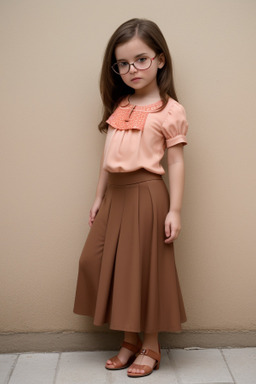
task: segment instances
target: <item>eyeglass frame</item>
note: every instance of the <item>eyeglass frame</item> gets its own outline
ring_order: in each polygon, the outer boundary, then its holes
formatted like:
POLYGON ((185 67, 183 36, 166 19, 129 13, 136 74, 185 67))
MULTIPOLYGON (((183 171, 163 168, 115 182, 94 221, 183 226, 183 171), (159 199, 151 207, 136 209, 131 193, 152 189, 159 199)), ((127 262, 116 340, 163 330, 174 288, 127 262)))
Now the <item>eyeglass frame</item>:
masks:
MULTIPOLYGON (((147 56, 142 56, 149 59, 150 59, 150 63, 149 67, 143 69, 139 69, 135 66, 135 62, 139 60, 141 58, 139 58, 133 62, 131 63, 126 63, 129 64, 129 68, 127 72, 122 74, 121 74, 114 69, 113 67, 120 62, 116 62, 111 66, 111 68, 114 72, 115 73, 121 76, 126 74, 129 73, 131 66, 132 64, 135 69, 140 71, 144 71, 150 68, 154 59, 157 57, 157 53, 153 58, 151 58, 147 56)), ((123 61, 119 61, 121 62, 123 61)))

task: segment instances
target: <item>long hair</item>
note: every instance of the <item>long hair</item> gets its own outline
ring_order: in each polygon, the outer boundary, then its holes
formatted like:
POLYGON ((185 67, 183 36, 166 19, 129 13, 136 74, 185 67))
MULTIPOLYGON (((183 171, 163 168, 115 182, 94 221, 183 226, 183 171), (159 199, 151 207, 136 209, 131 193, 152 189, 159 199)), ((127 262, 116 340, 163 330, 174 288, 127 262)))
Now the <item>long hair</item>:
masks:
POLYGON ((172 61, 168 47, 164 37, 158 26, 151 20, 134 18, 122 24, 114 33, 110 39, 106 48, 102 66, 100 81, 100 92, 103 103, 103 114, 102 119, 98 126, 99 130, 106 132, 107 130, 107 125, 106 121, 113 112, 122 98, 129 94, 133 94, 134 90, 123 82, 122 78, 111 69, 111 66, 116 62, 115 51, 117 45, 125 43, 132 39, 135 35, 138 37, 154 51, 157 55, 163 53, 165 58, 165 63, 163 68, 159 69, 157 75, 157 84, 159 88, 160 96, 163 102, 163 109, 167 103, 169 96, 178 101, 174 86, 173 76, 172 61))

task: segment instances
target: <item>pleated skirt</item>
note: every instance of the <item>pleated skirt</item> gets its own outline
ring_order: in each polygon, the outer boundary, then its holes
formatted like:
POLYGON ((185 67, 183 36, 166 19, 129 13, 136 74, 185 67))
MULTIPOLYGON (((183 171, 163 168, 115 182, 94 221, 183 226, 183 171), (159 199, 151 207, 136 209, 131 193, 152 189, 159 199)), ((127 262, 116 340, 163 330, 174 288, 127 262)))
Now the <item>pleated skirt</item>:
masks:
POLYGON ((124 173, 110 173, 106 193, 99 211, 91 228, 80 258, 74 309, 75 313, 93 317, 94 324, 99 326, 108 323, 110 329, 131 332, 181 332, 181 323, 187 321, 175 264, 173 244, 165 244, 164 222, 169 208, 169 195, 161 176, 142 169, 134 172, 124 173))

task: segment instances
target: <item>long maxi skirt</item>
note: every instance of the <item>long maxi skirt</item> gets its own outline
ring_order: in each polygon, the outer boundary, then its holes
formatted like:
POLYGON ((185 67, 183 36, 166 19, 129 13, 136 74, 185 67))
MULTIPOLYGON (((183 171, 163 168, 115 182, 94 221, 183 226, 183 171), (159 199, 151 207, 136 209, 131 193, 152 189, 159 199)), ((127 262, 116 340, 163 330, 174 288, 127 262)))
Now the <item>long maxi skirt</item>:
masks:
POLYGON ((186 321, 186 317, 175 264, 173 244, 165 244, 164 221, 169 208, 169 195, 161 176, 141 169, 135 172, 123 173, 110 173, 107 190, 102 204, 90 231, 80 258, 74 312, 78 314, 92 316, 96 325, 102 325, 108 323, 110 329, 131 332, 179 332, 181 328, 181 323, 186 321))

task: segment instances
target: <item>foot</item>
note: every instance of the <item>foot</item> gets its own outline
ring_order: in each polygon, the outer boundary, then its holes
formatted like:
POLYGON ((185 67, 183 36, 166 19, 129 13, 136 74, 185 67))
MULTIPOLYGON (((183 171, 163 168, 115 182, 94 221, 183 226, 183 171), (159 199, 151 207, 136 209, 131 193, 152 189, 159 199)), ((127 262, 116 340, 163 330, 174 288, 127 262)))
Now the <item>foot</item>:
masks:
POLYGON ((142 344, 139 338, 140 337, 137 337, 135 343, 131 343, 126 341, 124 341, 120 350, 118 354, 107 361, 105 366, 107 369, 114 370, 122 369, 126 368, 131 364, 134 359, 136 354, 138 353, 140 349, 142 344))
POLYGON ((133 377, 140 376, 144 376, 148 375, 152 373, 153 369, 158 369, 159 367, 161 357, 160 353, 160 349, 159 348, 157 352, 151 349, 146 348, 142 348, 139 355, 138 356, 133 363, 129 368, 127 372, 129 376, 133 377))

